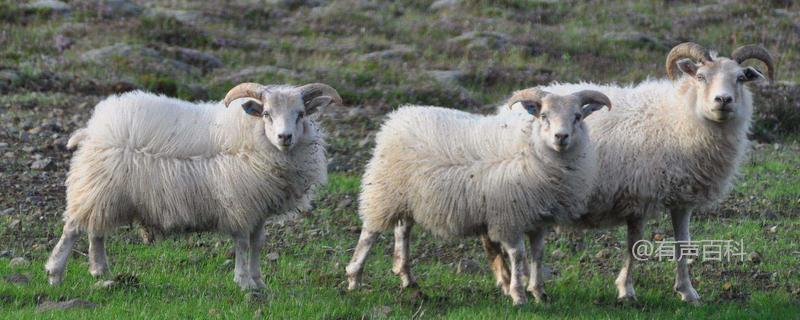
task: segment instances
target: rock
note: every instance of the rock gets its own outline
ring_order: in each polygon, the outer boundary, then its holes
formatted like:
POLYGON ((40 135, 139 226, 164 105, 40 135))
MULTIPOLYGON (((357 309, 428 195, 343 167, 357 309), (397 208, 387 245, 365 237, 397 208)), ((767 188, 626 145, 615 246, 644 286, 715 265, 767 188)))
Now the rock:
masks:
POLYGON ((459 6, 462 2, 461 0, 437 0, 432 3, 429 7, 430 10, 435 10, 452 9, 459 6))
POLYGON ((10 250, 3 250, 1 251, 0 252, 0 257, 7 258, 12 256, 12 254, 10 250))
POLYGON ((504 49, 511 44, 511 37, 503 33, 495 32, 485 32, 469 31, 447 41, 452 45, 461 45, 468 49, 481 49, 500 50, 504 49))
POLYGON ((301 74, 289 69, 268 65, 262 66, 247 67, 230 74, 221 76, 215 78, 215 81, 221 82, 222 81, 228 81, 237 82, 265 74, 276 74, 291 78, 297 78, 301 76, 301 74))
POLYGON ((99 280, 93 285, 96 287, 105 289, 110 288, 116 285, 116 282, 112 280, 99 280))
POLYGON ((45 312, 55 310, 63 310, 79 308, 94 308, 98 305, 89 301, 77 299, 72 299, 70 300, 58 302, 56 301, 45 301, 38 305, 36 309, 37 312, 45 312))
POLYGON ((30 263, 26 258, 22 257, 18 257, 11 259, 11 260, 8 265, 9 267, 14 268, 21 267, 25 267, 29 266, 30 263))
POLYGON ((66 13, 70 11, 71 7, 67 4, 61 1, 53 0, 38 0, 21 6, 21 8, 32 11, 48 11, 56 13, 66 13))
POLYGON ((460 274, 472 274, 480 272, 480 264, 475 261, 471 259, 463 258, 457 264, 456 268, 456 272, 460 274))
POLYGON ((771 233, 777 233, 778 227, 777 225, 771 227, 767 230, 771 233))
POLYGON ((431 70, 426 72, 426 74, 437 81, 443 84, 457 84, 460 79, 464 77, 465 73, 461 71, 457 70, 431 70))
POLYGON ((58 34, 53 37, 54 48, 55 47, 59 52, 63 52, 65 50, 69 49, 73 44, 74 43, 71 38, 68 37, 61 34, 58 34))
POLYGON ((167 16, 172 17, 176 19, 181 22, 188 23, 193 23, 199 18, 199 13, 190 11, 182 10, 171 9, 161 8, 153 8, 148 11, 147 16, 167 16))
POLYGON ((212 69, 222 67, 223 65, 222 61, 214 55, 193 49, 180 47, 166 47, 164 50, 173 56, 176 60, 200 67, 204 69, 212 69))
POLYGON ((34 161, 31 165, 31 169, 36 170, 46 170, 50 168, 52 164, 52 160, 49 158, 43 158, 45 159, 41 159, 34 161))
POLYGON ((390 49, 379 51, 371 52, 360 56, 358 59, 362 61, 371 61, 394 60, 401 60, 408 57, 413 56, 414 50, 409 47, 405 46, 397 46, 390 49))
POLYGON ((85 52, 80 56, 82 61, 103 64, 119 64, 120 60, 132 65, 141 66, 158 71, 171 72, 180 72, 189 73, 194 69, 190 64, 180 61, 163 57, 159 51, 138 45, 132 45, 121 43, 96 49, 85 52))
POLYGON ((15 210, 13 207, 12 207, 5 209, 1 211, 0 212, 0 216, 9 215, 13 214, 15 210))
POLYGON ((565 255, 561 250, 557 249, 553 251, 551 255, 553 259, 558 260, 559 260, 565 256, 565 255))
POLYGON ((603 39, 607 41, 630 45, 636 47, 666 48, 661 41, 654 37, 643 33, 637 32, 608 32, 603 35, 603 39))
POLYGON ((144 12, 143 8, 129 0, 101 0, 98 4, 98 9, 101 14, 105 17, 109 18, 125 16, 137 16, 144 12))
POLYGON ((601 249, 595 254, 595 258, 598 259, 607 259, 611 256, 610 252, 606 249, 601 249))
POLYGON ((20 273, 11 273, 13 274, 6 275, 2 278, 7 282, 9 283, 16 284, 27 285, 29 282, 29 278, 26 276, 20 273))
POLYGON ((759 264, 762 260, 761 255, 757 252, 754 251, 748 255, 748 261, 749 261, 754 264, 759 264))
POLYGON ((81 55, 81 59, 88 62, 102 62, 113 57, 122 57, 135 55, 139 56, 155 58, 162 58, 159 52, 153 49, 125 44, 120 43, 92 50, 85 52, 81 55))
POLYGON ((279 254, 275 252, 271 252, 267 254, 266 257, 268 261, 277 261, 279 258, 279 254))

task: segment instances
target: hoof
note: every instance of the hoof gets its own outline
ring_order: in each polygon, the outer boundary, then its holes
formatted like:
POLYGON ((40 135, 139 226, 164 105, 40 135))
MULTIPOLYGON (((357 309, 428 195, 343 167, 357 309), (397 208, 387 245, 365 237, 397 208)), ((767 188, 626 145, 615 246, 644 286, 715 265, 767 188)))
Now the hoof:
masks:
POLYGON ((97 278, 110 273, 108 268, 100 268, 98 269, 94 269, 90 270, 90 273, 93 277, 97 278))
POLYGON ((625 295, 617 298, 617 303, 621 305, 625 305, 636 304, 638 301, 635 295, 625 295))
POLYGON ((541 303, 545 303, 550 301, 550 297, 543 291, 539 292, 539 293, 532 291, 531 292, 534 297, 535 301, 537 304, 541 303))
POLYGON ((255 283, 257 289, 263 289, 267 287, 265 283, 264 283, 262 279, 258 278, 259 279, 253 278, 253 282, 255 283))
POLYGON ((255 281, 248 277, 249 278, 235 278, 234 280, 241 289, 243 291, 250 291, 259 289, 255 281))
POLYGON ((700 303, 700 297, 698 293, 697 293, 695 289, 690 287, 691 288, 689 288, 685 290, 677 290, 676 288, 676 292, 681 296, 681 300, 690 304, 695 305, 699 305, 700 303))

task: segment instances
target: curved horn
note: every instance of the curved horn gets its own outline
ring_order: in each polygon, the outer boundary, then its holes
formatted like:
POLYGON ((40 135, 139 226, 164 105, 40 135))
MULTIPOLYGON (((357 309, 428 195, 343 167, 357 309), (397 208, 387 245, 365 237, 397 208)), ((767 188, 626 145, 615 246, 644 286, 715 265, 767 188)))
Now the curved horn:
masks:
POLYGON ((690 58, 698 62, 702 62, 711 61, 712 59, 708 51, 700 45, 692 42, 684 42, 674 47, 669 53, 666 59, 666 69, 669 78, 673 80, 675 79, 677 65, 675 64, 679 59, 690 58))
POLYGON ((525 101, 534 101, 540 104, 542 99, 550 94, 549 93, 538 88, 528 88, 530 89, 525 89, 514 92, 512 96, 508 99, 507 104, 509 109, 518 102, 525 101))
POLYGON ((236 86, 229 91, 226 95, 223 101, 227 108, 232 101, 241 98, 245 98, 247 97, 256 99, 261 101, 263 92, 265 87, 263 85, 256 83, 243 83, 236 86))
POLYGON ((299 87, 301 94, 303 102, 306 103, 317 97, 324 95, 332 98, 334 102, 341 105, 343 103, 342 99, 336 90, 330 86, 326 84, 322 83, 311 83, 299 87))
POLYGON ((774 67, 773 60, 769 52, 763 47, 759 45, 746 45, 735 49, 731 55, 731 58, 741 64, 745 61, 749 59, 756 59, 762 61, 766 65, 767 69, 768 77, 770 81, 774 81, 774 67))
POLYGON ((604 94, 598 91, 592 90, 584 90, 577 92, 573 93, 573 95, 579 98, 581 106, 589 104, 605 105, 610 111, 612 106, 610 99, 604 94))

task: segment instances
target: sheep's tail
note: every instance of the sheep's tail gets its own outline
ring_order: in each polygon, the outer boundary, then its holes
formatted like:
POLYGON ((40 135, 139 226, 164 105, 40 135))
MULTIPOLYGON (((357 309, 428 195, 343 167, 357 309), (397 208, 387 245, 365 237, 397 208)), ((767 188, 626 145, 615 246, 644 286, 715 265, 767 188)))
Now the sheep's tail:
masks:
POLYGON ((88 135, 85 128, 83 128, 74 132, 68 141, 65 147, 69 150, 73 150, 84 140, 85 140, 88 135))

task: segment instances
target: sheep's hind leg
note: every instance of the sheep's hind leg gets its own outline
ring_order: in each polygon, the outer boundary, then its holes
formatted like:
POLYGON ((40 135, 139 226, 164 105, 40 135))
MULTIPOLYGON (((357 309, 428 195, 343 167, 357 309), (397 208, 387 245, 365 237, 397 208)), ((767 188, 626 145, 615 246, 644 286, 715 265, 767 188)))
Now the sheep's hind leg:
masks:
POLYGON ((531 247, 530 252, 531 253, 530 274, 529 282, 527 290, 532 293, 537 303, 538 303, 548 300, 548 297, 543 287, 544 281, 543 273, 542 269, 543 265, 543 252, 546 232, 544 228, 539 228, 528 233, 528 235, 531 247))
POLYGON ((394 230, 395 244, 394 262, 392 271, 401 278, 403 288, 412 288, 417 287, 417 283, 410 270, 409 259, 409 251, 410 233, 413 226, 413 221, 407 220, 400 220, 394 230))
POLYGON ((522 278, 524 277, 526 270, 526 252, 523 237, 519 237, 513 241, 501 241, 502 245, 509 257, 511 273, 510 286, 509 291, 514 305, 519 306, 527 302, 527 298, 522 278))
POLYGON ((691 282, 687 258, 681 255, 681 249, 682 243, 690 242, 689 223, 691 214, 691 210, 683 209, 672 209, 671 214, 672 222, 676 240, 675 249, 675 260, 677 261, 676 278, 674 289, 681 297, 682 301, 695 304, 699 302, 700 296, 694 288, 691 282))
POLYGON ((346 269, 348 284, 348 290, 353 290, 359 287, 361 280, 361 276, 365 260, 379 233, 367 230, 366 228, 362 228, 361 234, 353 255, 346 269))
POLYGON ((240 287, 243 290, 252 290, 257 289, 257 286, 251 277, 249 256, 250 254, 250 240, 249 236, 234 236, 235 248, 235 257, 234 280, 240 287))
POLYGON ((109 273, 109 269, 108 265, 106 252, 104 244, 104 237, 97 235, 92 232, 89 232, 89 237, 90 241, 89 246, 89 261, 90 265, 89 270, 90 274, 94 277, 98 277, 103 275, 109 273))
POLYGON ((80 235, 79 227, 75 223, 68 219, 66 220, 60 239, 54 248, 45 266, 46 271, 48 275, 48 280, 51 285, 56 285, 61 283, 68 259, 74 244, 80 235))
POLYGON ((263 247, 264 241, 264 225, 259 223, 259 227, 250 235, 251 252, 250 253, 250 275, 252 279, 255 283, 256 287, 260 289, 265 288, 266 286, 263 280, 260 265, 260 257, 261 251, 263 247))
POLYGON ((615 281, 615 284, 618 290, 618 301, 636 301, 636 296, 635 291, 633 287, 632 270, 635 259, 633 252, 635 243, 643 238, 644 220, 639 218, 632 218, 627 223, 627 242, 624 262, 619 274, 615 281))
POLYGON ((505 295, 510 295, 509 289, 510 281, 510 276, 508 268, 503 259, 503 256, 500 244, 491 240, 486 233, 479 235, 490 264, 490 267, 494 275, 496 282, 496 286, 501 289, 502 293, 505 295))

